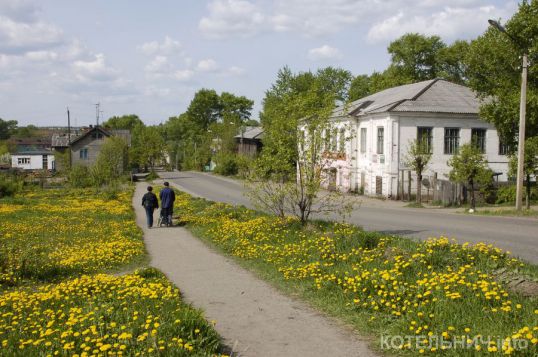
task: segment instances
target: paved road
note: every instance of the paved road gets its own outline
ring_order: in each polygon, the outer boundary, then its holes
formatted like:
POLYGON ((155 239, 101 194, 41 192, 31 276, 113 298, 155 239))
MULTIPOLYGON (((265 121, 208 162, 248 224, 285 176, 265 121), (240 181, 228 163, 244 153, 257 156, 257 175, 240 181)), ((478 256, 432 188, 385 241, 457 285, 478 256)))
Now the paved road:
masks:
MULTIPOLYGON (((422 239, 443 236, 456 239, 461 242, 487 242, 509 251, 527 261, 538 263, 538 220, 533 218, 475 216, 451 213, 441 209, 437 210, 414 209, 387 204, 380 206, 375 206, 368 204, 362 204, 359 209, 355 209, 348 221, 361 226, 366 229, 422 239)), ((163 173, 162 176, 182 187, 185 191, 211 200, 244 205, 248 207, 252 206, 248 199, 243 194, 245 190, 242 183, 229 179, 196 172, 174 172, 172 173, 163 173)))
POLYGON ((347 328, 343 327, 334 321, 321 315, 303 303, 286 296, 225 257, 213 251, 183 228, 179 227, 146 229, 145 213, 140 204, 146 185, 139 182, 132 201, 136 212, 137 224, 143 229, 145 243, 151 258, 151 265, 160 269, 179 287, 184 298, 195 306, 203 309, 207 318, 216 320, 216 330, 223 338, 225 343, 231 350, 230 355, 248 357, 258 356, 367 357, 377 355, 368 348, 368 340, 363 339, 347 328))

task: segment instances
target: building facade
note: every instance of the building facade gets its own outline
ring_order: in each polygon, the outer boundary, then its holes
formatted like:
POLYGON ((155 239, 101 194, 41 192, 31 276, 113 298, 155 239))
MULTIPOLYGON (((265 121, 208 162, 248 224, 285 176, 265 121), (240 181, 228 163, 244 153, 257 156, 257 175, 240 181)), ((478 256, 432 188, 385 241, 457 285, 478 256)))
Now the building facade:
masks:
POLYGON ((327 186, 346 191, 361 191, 368 195, 375 195, 387 197, 396 197, 401 186, 402 172, 411 170, 405 164, 410 144, 418 138, 426 142, 432 155, 426 171, 424 175, 436 175, 440 179, 447 179, 450 168, 447 163, 461 145, 473 142, 484 154, 489 166, 500 181, 507 180, 508 164, 507 147, 502 144, 494 126, 479 118, 479 101, 469 88, 440 79, 436 79, 388 89, 335 109, 330 120, 332 126, 325 131, 326 149, 333 157, 327 186))
POLYGON ((11 154, 11 167, 20 169, 25 170, 55 170, 55 157, 51 151, 23 151, 11 154))
POLYGON ((129 130, 107 130, 99 126, 91 127, 87 132, 86 132, 72 140, 69 146, 71 153, 71 166, 79 165, 88 166, 94 164, 107 137, 116 136, 123 138, 130 147, 131 138, 129 130))

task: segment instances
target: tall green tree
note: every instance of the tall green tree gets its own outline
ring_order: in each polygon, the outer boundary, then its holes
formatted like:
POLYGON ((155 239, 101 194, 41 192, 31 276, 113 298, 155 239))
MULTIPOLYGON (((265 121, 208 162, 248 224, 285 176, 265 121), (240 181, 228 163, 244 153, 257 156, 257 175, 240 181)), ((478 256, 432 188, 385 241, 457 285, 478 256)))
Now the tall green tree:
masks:
POLYGON ((211 89, 201 89, 196 93, 189 106, 186 112, 190 120, 192 120, 198 127, 201 131, 207 130, 210 124, 217 122, 221 115, 221 103, 220 98, 216 91, 211 89))
POLYGON ((469 144, 465 144, 460 147, 457 154, 455 154, 448 162, 448 166, 452 168, 449 174, 449 179, 454 182, 462 183, 467 185, 471 198, 470 203, 471 209, 475 209, 476 205, 475 192, 475 187, 480 186, 483 188, 490 184, 492 180, 492 172, 489 168, 484 155, 475 145, 469 144))
POLYGON ((115 130, 123 129, 133 131, 135 127, 139 125, 143 126, 145 125, 141 119, 137 115, 133 114, 128 115, 116 116, 111 117, 103 123, 103 127, 115 130))
POLYGON ((518 131, 521 76, 521 55, 526 51, 529 56, 528 81, 527 96, 526 137, 538 136, 538 66, 532 64, 538 64, 538 0, 521 1, 517 12, 506 23, 507 34, 500 32, 497 28, 490 27, 480 36, 472 42, 466 59, 468 70, 469 86, 476 91, 483 101, 480 110, 481 117, 487 121, 494 124, 504 142, 514 150, 517 146, 516 140, 518 131))
POLYGON ((9 139, 17 127, 18 122, 14 120, 8 120, 6 121, 0 118, 0 140, 4 140, 9 139))
POLYGON ((388 47, 388 52, 391 56, 391 65, 396 69, 395 73, 401 81, 420 81, 435 78, 439 72, 439 65, 438 56, 440 51, 447 46, 438 36, 426 36, 415 33, 409 33, 390 43, 388 47))
POLYGON ((131 143, 131 152, 130 154, 132 163, 138 166, 144 167, 146 169, 150 168, 153 169, 158 164, 163 163, 165 152, 165 144, 164 139, 160 133, 158 128, 152 126, 148 127, 139 125, 134 127, 131 143))
POLYGON ((349 101, 354 101, 360 99, 369 95, 372 93, 371 88, 371 80, 368 75, 362 74, 364 75, 359 75, 354 78, 351 82, 349 90, 348 97, 349 101))

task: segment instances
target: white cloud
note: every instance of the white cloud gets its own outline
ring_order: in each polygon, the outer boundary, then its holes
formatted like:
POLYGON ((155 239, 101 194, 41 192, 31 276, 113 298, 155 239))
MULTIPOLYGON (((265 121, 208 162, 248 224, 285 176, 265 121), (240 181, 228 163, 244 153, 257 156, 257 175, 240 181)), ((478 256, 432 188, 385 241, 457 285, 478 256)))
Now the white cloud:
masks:
POLYGON ((243 75, 246 71, 245 69, 237 66, 232 66, 225 71, 225 74, 231 76, 239 76, 243 75))
POLYGON ((40 10, 33 1, 29 0, 2 0, 0 3, 0 14, 4 14, 5 16, 17 21, 22 22, 31 22, 35 21, 37 17, 40 10))
POLYGON ((218 69, 218 65, 215 60, 211 59, 205 59, 199 61, 196 67, 197 70, 201 72, 213 72, 217 70, 218 69))
POLYGON ((152 55, 159 54, 163 55, 182 54, 182 46, 179 41, 175 40, 168 36, 165 36, 163 42, 154 41, 148 42, 138 46, 137 49, 143 53, 147 55, 152 55))
POLYGON ((191 80, 194 75, 194 71, 193 71, 189 69, 184 69, 186 70, 179 70, 175 72, 174 73, 174 78, 179 81, 187 81, 191 80))
POLYGON ((0 52, 7 53, 18 54, 30 51, 42 50, 56 46, 62 43, 63 33, 57 26, 39 21, 30 23, 22 22, 18 22, 4 16, 0 16, 0 52))
POLYGON ((96 54, 93 59, 88 61, 80 60, 73 62, 73 69, 76 75, 76 78, 82 82, 101 81, 106 81, 115 80, 118 73, 116 69, 109 67, 106 63, 104 54, 96 54))
POLYGON ((246 37, 251 36, 258 32, 263 25, 265 20, 264 16, 258 7, 249 1, 243 0, 214 0, 208 5, 209 15, 201 19, 199 23, 199 29, 204 35, 210 38, 221 38, 231 36, 235 36, 246 37))
POLYGON ((151 62, 146 65, 145 70, 147 72, 155 74, 160 74, 164 72, 171 70, 171 66, 166 56, 158 55, 151 62))
POLYGON ((308 52, 308 58, 315 61, 318 60, 330 60, 339 59, 343 57, 341 52, 339 49, 332 47, 328 45, 323 45, 322 47, 310 49, 308 52))
POLYGON ((504 8, 498 8, 492 5, 474 8, 452 7, 446 7, 441 10, 432 13, 422 14, 413 14, 403 10, 396 14, 374 24, 370 29, 367 37, 370 42, 390 41, 406 33, 415 32, 430 35, 438 35, 445 39, 455 39, 463 36, 467 37, 476 35, 483 31, 487 26, 487 20, 491 18, 506 18, 514 11, 510 3, 504 8))

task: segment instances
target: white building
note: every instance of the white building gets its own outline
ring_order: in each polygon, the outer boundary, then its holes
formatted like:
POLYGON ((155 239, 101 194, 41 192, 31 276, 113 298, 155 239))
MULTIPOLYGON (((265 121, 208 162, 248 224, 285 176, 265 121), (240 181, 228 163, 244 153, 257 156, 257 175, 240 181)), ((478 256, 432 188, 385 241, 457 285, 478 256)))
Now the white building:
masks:
POLYGON ((400 183, 402 170, 409 170, 405 165, 409 144, 418 137, 426 138, 431 147, 432 157, 425 175, 436 173, 439 179, 447 179, 450 168, 447 163, 459 146, 470 142, 473 137, 477 145, 485 154, 490 167, 501 181, 507 178, 508 165, 507 148, 500 143, 495 126, 479 119, 479 101, 476 96, 469 88, 440 79, 426 81, 392 88, 371 95, 335 109, 331 118, 331 130, 327 138, 333 151, 338 154, 332 163, 331 184, 344 191, 363 189, 365 194, 389 197, 396 197, 400 183))
POLYGON ((11 155, 12 168, 17 168, 25 170, 40 170, 44 169, 49 170, 55 170, 55 159, 53 153, 50 151, 26 151, 24 152, 18 152, 11 155))

